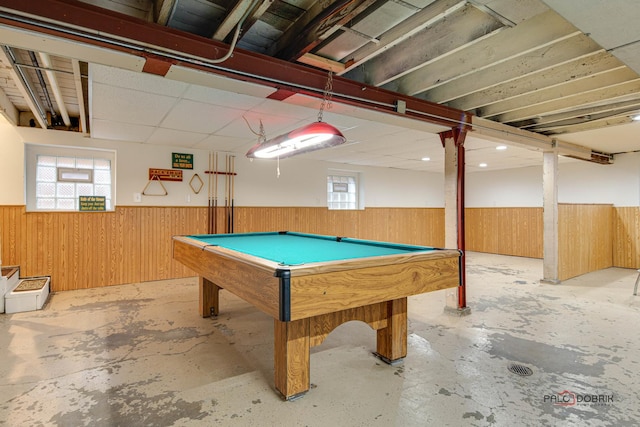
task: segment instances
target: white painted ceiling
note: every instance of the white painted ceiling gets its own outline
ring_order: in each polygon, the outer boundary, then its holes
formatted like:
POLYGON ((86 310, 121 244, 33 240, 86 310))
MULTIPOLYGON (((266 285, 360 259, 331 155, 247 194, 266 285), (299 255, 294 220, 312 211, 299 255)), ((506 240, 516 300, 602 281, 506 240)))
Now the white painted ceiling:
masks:
MULTIPOLYGON (((262 86, 246 84, 240 93, 176 81, 161 77, 94 64, 90 68, 90 80, 92 91, 90 112, 93 138, 229 152, 242 156, 257 142, 261 121, 268 139, 317 120, 320 104, 318 99, 296 95, 283 102, 264 98, 274 90, 262 86)), ((410 119, 400 119, 350 106, 333 103, 323 114, 324 120, 340 129, 347 138, 345 145, 302 155, 298 157, 350 164, 438 172, 442 172, 444 152, 438 135, 431 132, 432 127, 410 119)), ((505 150, 495 150, 500 143, 470 136, 465 141, 468 171, 524 167, 541 164, 542 156, 540 152, 511 145, 505 150), (479 163, 487 163, 487 167, 481 168, 479 163)), ((210 84, 224 88, 228 80, 217 76, 210 84)))

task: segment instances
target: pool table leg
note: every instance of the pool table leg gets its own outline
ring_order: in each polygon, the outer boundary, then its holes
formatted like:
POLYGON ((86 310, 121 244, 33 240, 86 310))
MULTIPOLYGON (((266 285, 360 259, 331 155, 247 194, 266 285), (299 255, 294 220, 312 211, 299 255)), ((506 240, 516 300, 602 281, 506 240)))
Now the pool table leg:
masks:
POLYGON ((209 280, 201 276, 199 278, 199 312, 202 317, 218 316, 219 312, 219 292, 221 288, 209 280))
POLYGON ((407 352, 407 297, 387 302, 387 327, 377 330, 377 355, 384 361, 389 364, 393 364, 394 362, 398 362, 406 356, 407 352))
POLYGON ((275 386, 278 392, 287 400, 292 400, 300 397, 310 389, 309 361, 310 357, 310 320, 307 318, 288 322, 284 322, 274 319, 274 354, 275 376, 275 386))

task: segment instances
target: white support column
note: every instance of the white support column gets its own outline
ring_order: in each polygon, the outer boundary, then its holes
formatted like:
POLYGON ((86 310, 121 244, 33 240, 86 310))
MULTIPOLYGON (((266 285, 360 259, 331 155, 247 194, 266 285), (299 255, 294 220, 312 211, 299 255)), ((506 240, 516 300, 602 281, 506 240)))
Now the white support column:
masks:
POLYGON ((559 284, 558 233, 558 187, 557 183, 558 179, 558 155, 556 150, 551 151, 547 151, 543 153, 543 253, 543 283, 559 284))

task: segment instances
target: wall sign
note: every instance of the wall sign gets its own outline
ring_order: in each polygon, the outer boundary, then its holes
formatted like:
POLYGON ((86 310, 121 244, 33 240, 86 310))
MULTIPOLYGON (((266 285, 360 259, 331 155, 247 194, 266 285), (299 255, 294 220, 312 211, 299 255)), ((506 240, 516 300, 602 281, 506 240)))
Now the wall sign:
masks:
POLYGON ((177 169, 193 169, 193 154, 181 153, 172 153, 172 168, 177 169))
POLYGON ((106 196, 79 196, 79 211, 106 211, 106 196))
POLYGON ((153 168, 149 168, 149 180, 155 179, 163 181, 183 181, 183 170, 165 169, 153 168))

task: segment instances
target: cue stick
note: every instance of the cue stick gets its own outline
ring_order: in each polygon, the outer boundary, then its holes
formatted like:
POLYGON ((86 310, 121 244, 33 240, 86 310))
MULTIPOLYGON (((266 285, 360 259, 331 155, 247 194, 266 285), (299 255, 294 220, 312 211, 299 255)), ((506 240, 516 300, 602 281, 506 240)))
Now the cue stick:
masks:
POLYGON ((231 204, 231 181, 229 178, 229 171, 231 163, 231 159, 227 153, 227 159, 226 172, 224 176, 225 178, 225 184, 227 184, 227 192, 225 204, 226 211, 227 225, 227 234, 231 228, 231 224, 229 221, 231 220, 231 216, 229 212, 229 207, 231 204))
POLYGON ((234 189, 235 173, 235 156, 231 156, 231 173, 230 177, 231 183, 231 189, 230 193, 231 199, 231 219, 230 221, 231 225, 230 230, 232 234, 234 231, 234 195, 235 187, 234 189))
POLYGON ((217 234, 217 207, 218 177, 218 153, 214 151, 214 168, 213 172, 214 178, 214 196, 213 225, 213 234, 217 234))
POLYGON ((207 199, 207 233, 211 234, 212 229, 211 226, 211 219, 212 213, 211 208, 213 205, 213 188, 211 188, 211 184, 213 178, 211 173, 213 170, 211 167, 211 156, 213 155, 210 150, 209 155, 209 167, 206 172, 209 172, 208 182, 209 184, 208 188, 209 192, 207 199))

